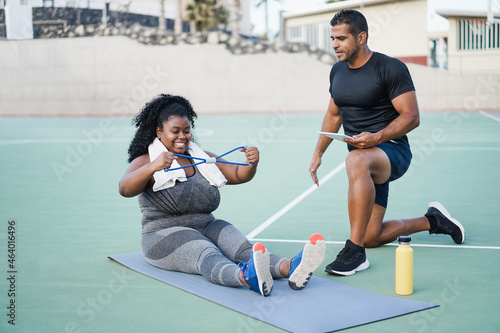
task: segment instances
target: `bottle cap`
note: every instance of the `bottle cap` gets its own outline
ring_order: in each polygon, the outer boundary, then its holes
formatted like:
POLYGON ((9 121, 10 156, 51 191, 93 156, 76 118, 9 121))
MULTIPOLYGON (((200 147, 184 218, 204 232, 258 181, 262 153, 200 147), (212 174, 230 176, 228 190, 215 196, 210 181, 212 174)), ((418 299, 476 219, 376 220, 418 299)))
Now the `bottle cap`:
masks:
POLYGON ((411 241, 411 237, 409 236, 399 236, 398 238, 398 242, 401 243, 409 243, 411 241))

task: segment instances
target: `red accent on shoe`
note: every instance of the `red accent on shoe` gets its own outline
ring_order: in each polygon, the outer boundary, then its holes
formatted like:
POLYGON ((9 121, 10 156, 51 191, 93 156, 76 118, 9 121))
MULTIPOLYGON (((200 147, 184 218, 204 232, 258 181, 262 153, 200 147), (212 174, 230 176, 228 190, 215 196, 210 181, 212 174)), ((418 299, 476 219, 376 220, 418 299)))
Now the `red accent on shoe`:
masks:
POLYGON ((253 248, 254 252, 261 251, 263 252, 261 253, 265 253, 266 251, 266 250, 265 246, 261 243, 256 243, 253 248))
POLYGON ((314 234, 309 237, 309 241, 310 241, 312 245, 316 245, 316 242, 319 240, 324 240, 324 239, 320 234, 316 233, 317 234, 314 234))

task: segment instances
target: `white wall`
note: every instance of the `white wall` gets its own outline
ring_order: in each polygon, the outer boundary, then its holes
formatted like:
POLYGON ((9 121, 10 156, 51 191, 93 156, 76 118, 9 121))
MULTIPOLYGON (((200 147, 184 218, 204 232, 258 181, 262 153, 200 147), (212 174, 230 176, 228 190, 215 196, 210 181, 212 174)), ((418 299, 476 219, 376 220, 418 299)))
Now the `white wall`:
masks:
POLYGON ((407 64, 414 81, 419 106, 420 110, 427 111, 470 111, 485 110, 500 111, 500 73, 484 73, 474 74, 456 73, 420 65, 412 64, 407 64))
MULTIPOLYGON (((145 103, 159 93, 180 94, 189 99, 199 113, 259 112, 325 112, 329 98, 328 89, 329 66, 304 54, 284 54, 232 55, 221 45, 146 46, 124 37, 94 37, 90 38, 42 39, 19 41, 0 41, 0 116, 130 116, 136 114, 145 103)), ((440 110, 500 110, 500 74, 455 74, 423 66, 408 64, 416 86, 420 110, 425 111, 440 110)))
POLYGON ((159 93, 181 94, 190 100, 199 112, 261 112, 284 111, 296 112, 325 111, 328 100, 328 77, 330 66, 313 59, 305 54, 279 54, 233 55, 222 45, 147 46, 124 37, 93 37, 89 38, 39 39, 27 41, 0 41, 0 115, 131 115, 137 113, 143 104, 159 93))

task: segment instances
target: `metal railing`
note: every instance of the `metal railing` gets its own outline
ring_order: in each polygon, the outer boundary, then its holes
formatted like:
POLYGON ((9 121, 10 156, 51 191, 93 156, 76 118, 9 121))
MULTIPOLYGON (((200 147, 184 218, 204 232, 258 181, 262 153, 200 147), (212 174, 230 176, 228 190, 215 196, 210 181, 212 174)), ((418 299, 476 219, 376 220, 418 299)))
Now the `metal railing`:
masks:
POLYGON ((286 41, 291 42, 301 42, 316 46, 318 48, 328 52, 332 52, 332 44, 330 35, 331 33, 331 27, 328 22, 323 22, 321 23, 317 23, 298 26, 292 27, 287 27, 286 41))
POLYGON ((469 19, 458 20, 458 50, 500 50, 500 22, 496 21, 489 23, 487 20, 469 19))

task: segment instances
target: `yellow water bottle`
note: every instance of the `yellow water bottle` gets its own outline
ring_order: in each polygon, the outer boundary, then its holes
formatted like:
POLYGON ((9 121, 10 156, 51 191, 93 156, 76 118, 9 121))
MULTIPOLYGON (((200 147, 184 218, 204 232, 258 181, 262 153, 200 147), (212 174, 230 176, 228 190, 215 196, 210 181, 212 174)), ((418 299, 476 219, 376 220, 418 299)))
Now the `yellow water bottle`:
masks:
POLYGON ((399 245, 396 251, 395 279, 395 290, 396 294, 403 295, 411 295, 413 292, 413 250, 410 245, 411 237, 407 236, 399 236, 398 239, 399 245))

